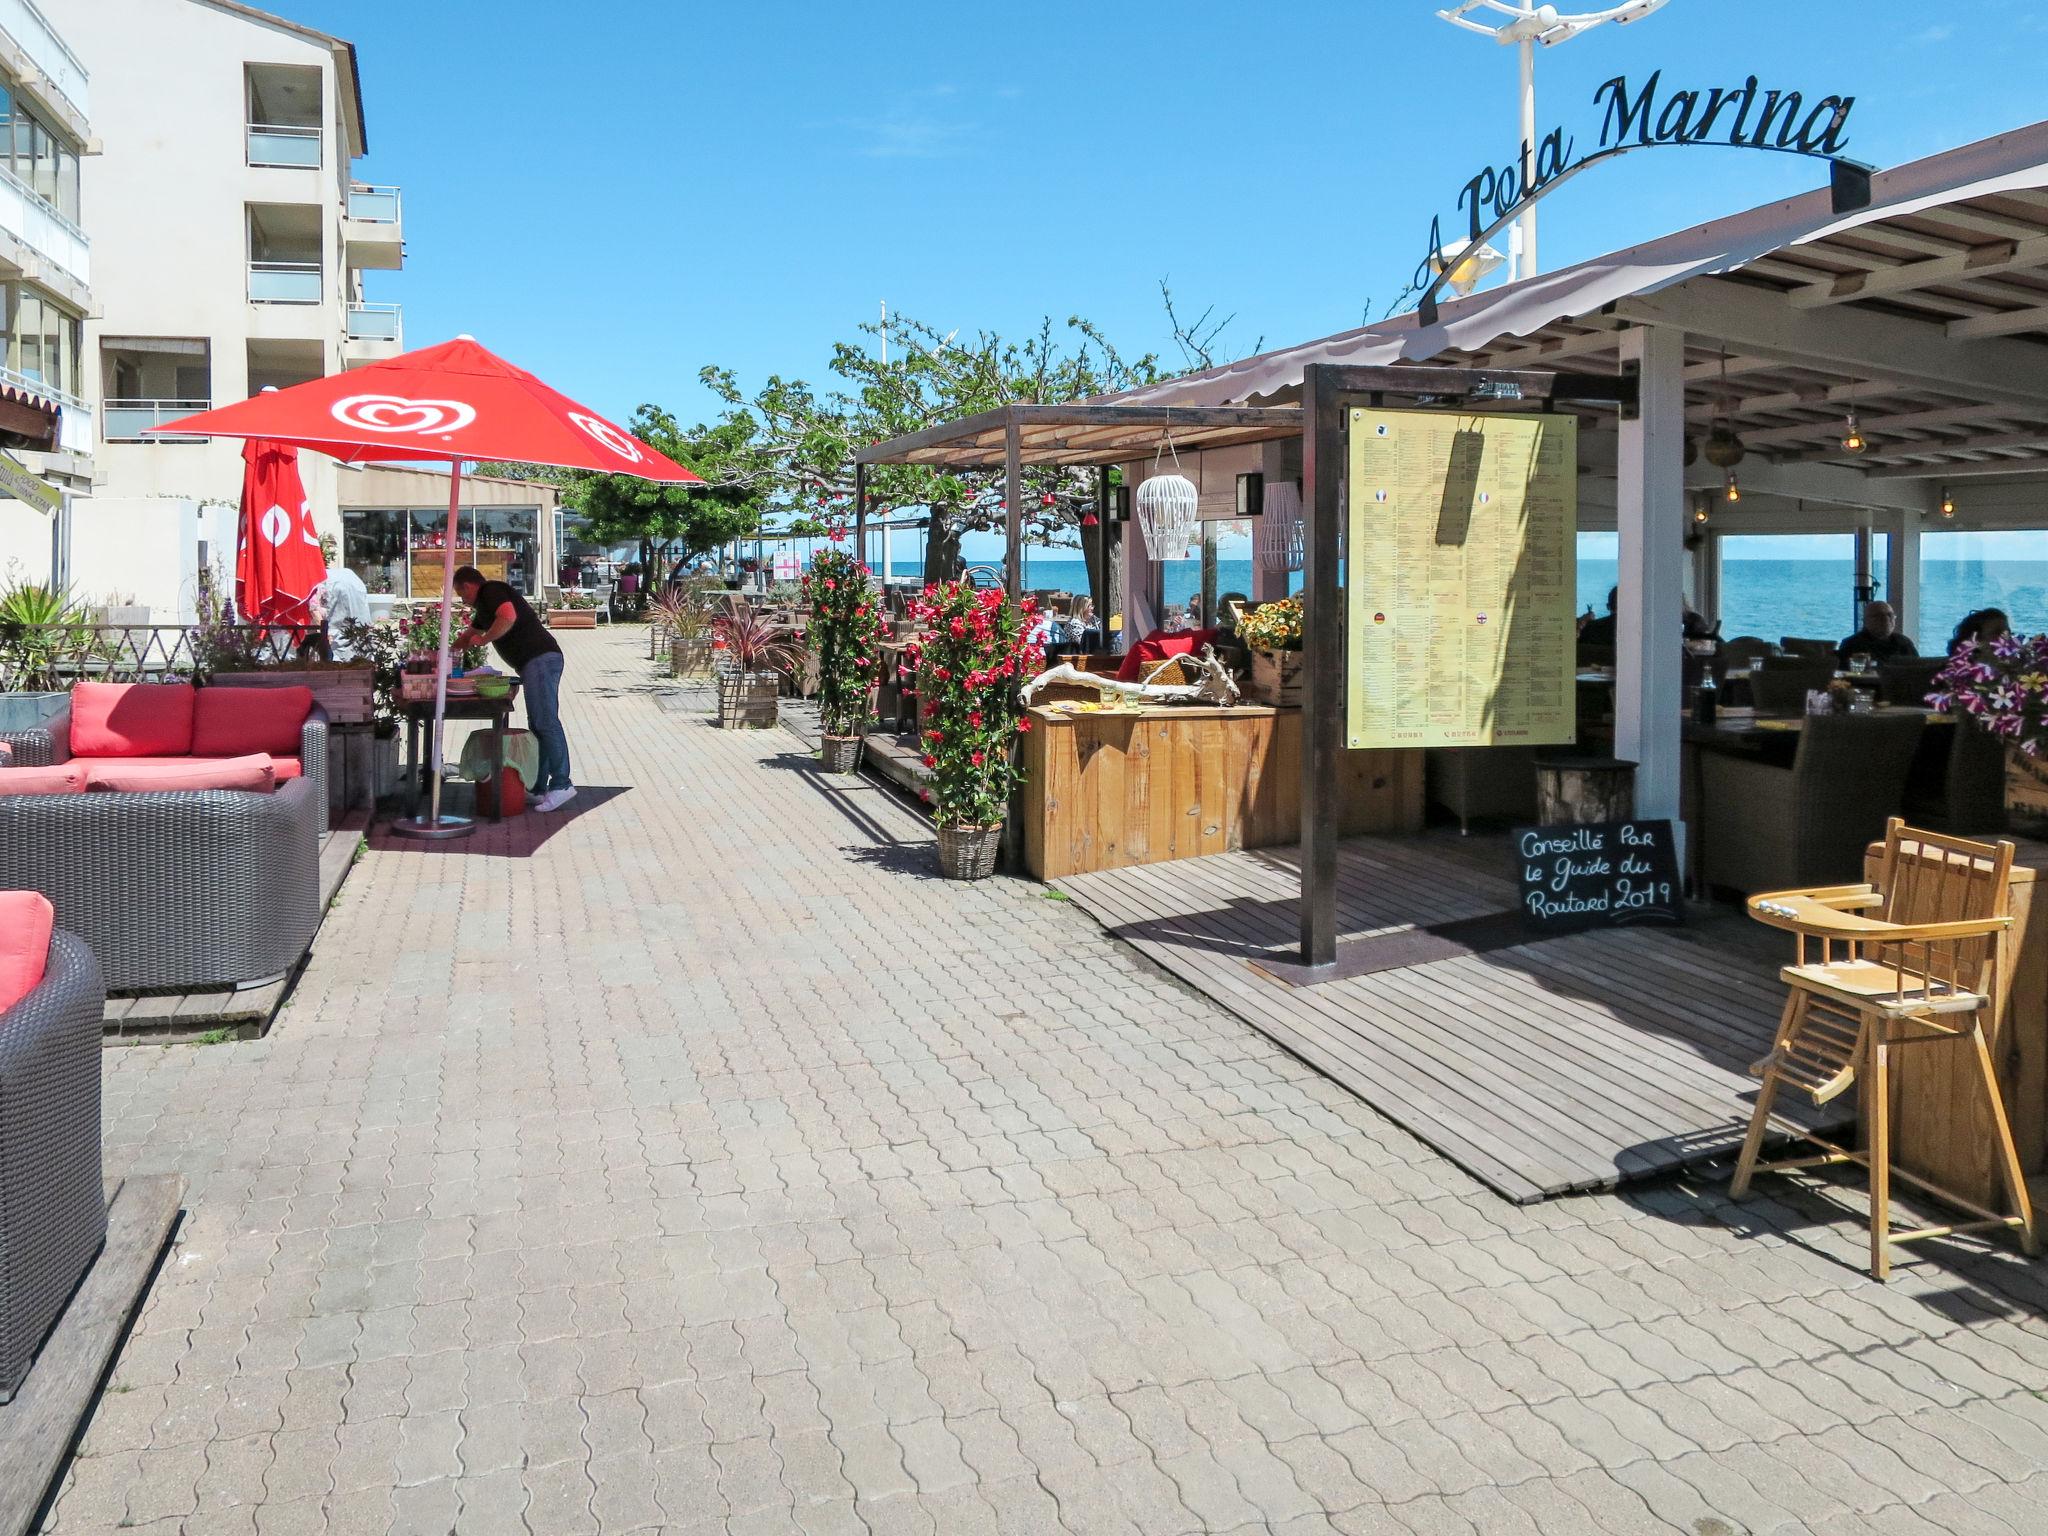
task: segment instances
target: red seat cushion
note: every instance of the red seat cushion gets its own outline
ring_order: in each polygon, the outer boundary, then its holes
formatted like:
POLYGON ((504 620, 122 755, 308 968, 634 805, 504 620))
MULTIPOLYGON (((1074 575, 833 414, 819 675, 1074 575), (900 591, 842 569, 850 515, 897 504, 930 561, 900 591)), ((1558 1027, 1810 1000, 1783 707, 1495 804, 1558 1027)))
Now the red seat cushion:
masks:
POLYGON ((193 749, 195 687, 184 683, 120 684, 81 682, 72 686, 70 751, 76 756, 115 757, 186 754, 193 749))
POLYGON ((1213 629, 1174 633, 1155 631, 1134 644, 1118 669, 1117 678, 1123 681, 1138 681, 1149 668, 1169 659, 1195 653, 1204 645, 1212 643, 1217 632, 1213 629))
POLYGON ((311 690, 301 685, 275 688, 208 687, 199 690, 189 751, 200 757, 232 757, 254 753, 297 754, 301 745, 301 730, 314 702, 311 690))
POLYGON ((44 976, 54 922, 53 907, 47 897, 36 891, 0 891, 0 1014, 5 1012, 39 985, 44 976))
POLYGON ((0 768, 0 796, 18 795, 82 794, 87 788, 87 777, 83 766, 75 759, 62 765, 9 768, 0 768))
MULTIPOLYGON (((188 755, 118 758, 74 758, 65 766, 79 768, 87 776, 96 765, 119 769, 125 766, 140 767, 183 767, 196 763, 204 764, 225 761, 218 758, 203 758, 188 755)), ((287 757, 270 756, 275 779, 278 784, 303 776, 302 760, 295 755, 287 757)))
POLYGON ((236 790, 267 793, 274 789, 276 777, 272 759, 261 753, 229 758, 184 758, 154 761, 112 758, 93 761, 87 768, 88 789, 98 792, 141 792, 187 790, 236 790))

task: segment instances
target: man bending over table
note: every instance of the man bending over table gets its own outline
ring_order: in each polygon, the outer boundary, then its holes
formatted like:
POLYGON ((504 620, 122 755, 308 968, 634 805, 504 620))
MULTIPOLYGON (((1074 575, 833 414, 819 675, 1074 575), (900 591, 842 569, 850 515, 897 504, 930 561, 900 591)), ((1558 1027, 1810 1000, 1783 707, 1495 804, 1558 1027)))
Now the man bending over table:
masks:
POLYGON ((543 813, 557 811, 574 796, 568 746, 559 715, 559 697, 565 659, 558 644, 523 597, 505 582, 487 581, 473 565, 457 569, 452 584, 465 605, 474 611, 468 627, 451 641, 457 652, 490 642, 501 660, 520 676, 529 726, 539 745, 539 778, 535 808, 543 813))

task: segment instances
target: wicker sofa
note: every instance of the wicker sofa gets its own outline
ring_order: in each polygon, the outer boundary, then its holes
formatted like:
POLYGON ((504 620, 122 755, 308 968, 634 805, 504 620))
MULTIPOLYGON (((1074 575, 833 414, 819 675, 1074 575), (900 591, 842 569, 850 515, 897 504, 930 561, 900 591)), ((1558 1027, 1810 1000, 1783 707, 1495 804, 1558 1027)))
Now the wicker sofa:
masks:
MULTIPOLYGON (((59 926, 84 937, 96 954, 108 987, 117 990, 201 990, 258 982, 288 972, 308 949, 319 923, 318 860, 327 821, 326 716, 310 704, 298 729, 299 757, 273 792, 201 789, 0 795, 0 886, 43 891, 55 906, 59 926)), ((36 730, 9 734, 16 768, 107 760, 75 757, 68 711, 36 730)), ((163 764, 169 758, 129 759, 163 764)))
POLYGON ((92 950, 78 936, 60 931, 52 935, 42 982, 0 1016, 0 1404, 12 1399, 50 1330, 104 1242, 107 1226, 101 1155, 101 1029, 105 993, 92 950))

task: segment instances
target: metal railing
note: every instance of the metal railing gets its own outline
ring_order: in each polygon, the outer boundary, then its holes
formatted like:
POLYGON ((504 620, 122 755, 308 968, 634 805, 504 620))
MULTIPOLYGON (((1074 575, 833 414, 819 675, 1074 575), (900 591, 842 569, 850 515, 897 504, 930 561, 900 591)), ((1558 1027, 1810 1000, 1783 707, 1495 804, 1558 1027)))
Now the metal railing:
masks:
POLYGON ((401 222, 401 205, 400 190, 397 186, 353 184, 348 191, 346 209, 348 218, 367 223, 396 225, 401 222))
POLYGON ((247 162, 250 166, 318 169, 322 162, 322 130, 317 126, 251 124, 247 125, 247 162))
POLYGON ((85 65, 31 0, 0 0, 0 30, 5 30, 44 73, 50 85, 83 116, 87 116, 89 75, 85 65))
MULTIPOLYGON (((82 622, 45 625, 0 625, 0 691, 60 690, 79 680, 129 682, 175 681, 213 672, 287 663, 297 658, 302 643, 288 630, 252 625, 216 626, 88 623, 82 622)), ((308 629, 305 638, 324 637, 324 625, 308 629)))
POLYGON ((318 304, 322 298, 322 268, 319 262, 250 261, 248 298, 253 302, 318 304))
POLYGON ((90 406, 80 398, 51 384, 43 379, 24 374, 0 363, 0 381, 45 398, 56 404, 79 410, 90 410, 90 406))
POLYGON ((150 429, 211 408, 211 402, 207 400, 105 399, 101 404, 103 438, 106 442, 183 443, 206 441, 205 436, 176 433, 147 435, 150 429))
POLYGON ((399 343, 402 339, 402 308, 399 304, 358 302, 347 305, 346 335, 349 340, 399 343))

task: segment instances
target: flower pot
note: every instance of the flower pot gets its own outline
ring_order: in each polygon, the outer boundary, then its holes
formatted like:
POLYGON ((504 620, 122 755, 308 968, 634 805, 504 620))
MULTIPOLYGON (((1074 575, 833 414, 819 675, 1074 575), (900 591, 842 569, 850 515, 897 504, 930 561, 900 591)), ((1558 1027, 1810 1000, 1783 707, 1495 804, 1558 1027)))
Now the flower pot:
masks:
POLYGON ((1256 649, 1251 652, 1252 664, 1248 694, 1255 702, 1270 706, 1299 706, 1302 698, 1302 672, 1303 654, 1298 651, 1277 651, 1256 649))
POLYGON ((594 609, 548 609, 546 615, 548 628, 560 630, 594 630, 597 625, 598 614, 594 609))
POLYGON ((857 771, 864 739, 859 735, 839 736, 825 733, 822 737, 822 757, 825 771, 834 774, 852 774, 857 771))
POLYGON ((734 667, 720 674, 718 685, 718 725, 722 728, 773 728, 778 722, 778 701, 780 674, 773 671, 743 672, 734 667))
POLYGON ((68 708, 70 694, 68 690, 55 691, 19 691, 0 693, 0 731, 33 731, 68 708))
POLYGON ((937 829, 940 875, 949 879, 972 880, 987 878, 993 874, 1001 840, 1002 824, 984 826, 941 827, 937 829))
POLYGON ((673 637, 670 642, 671 676, 700 675, 709 669, 711 658, 711 644, 707 634, 693 637, 673 637))

